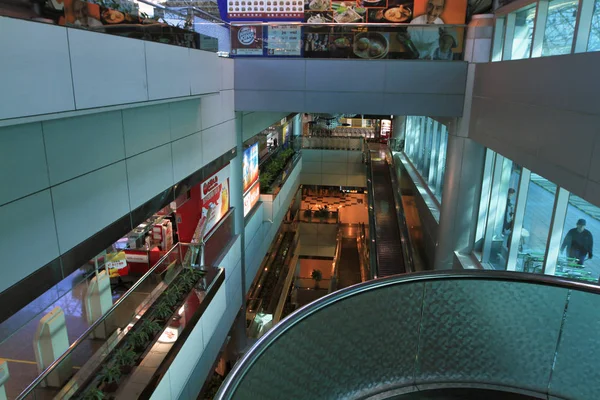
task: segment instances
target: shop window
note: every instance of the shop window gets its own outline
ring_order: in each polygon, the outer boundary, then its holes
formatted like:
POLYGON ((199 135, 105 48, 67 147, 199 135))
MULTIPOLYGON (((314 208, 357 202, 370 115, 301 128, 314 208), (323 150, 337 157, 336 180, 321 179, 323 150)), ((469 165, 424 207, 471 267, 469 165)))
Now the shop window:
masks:
POLYGON ((546 248, 554 204, 557 188, 555 184, 536 174, 532 173, 528 187, 528 191, 519 243, 516 270, 533 273, 542 273, 546 248))
POLYGON ((496 155, 493 170, 492 184, 489 201, 488 216, 483 243, 476 243, 475 251, 482 251, 481 261, 485 268, 504 270, 507 266, 509 250, 514 226, 517 194, 521 175, 521 167, 501 155, 496 155))
POLYGON ((600 51, 600 0, 596 0, 595 2, 592 19, 591 26, 590 35, 589 37, 587 51, 589 52, 596 51, 600 51))
POLYGON ((515 60, 529 58, 531 55, 532 39, 536 9, 535 7, 531 7, 518 11, 516 14, 514 33, 512 41, 512 51, 510 59, 515 60))
POLYGON ((547 56, 567 54, 571 53, 575 29, 578 5, 578 1, 568 0, 554 0, 549 3, 548 15, 545 28, 542 52, 542 56, 547 56))
POLYGON ((594 282, 598 281, 600 274, 600 261, 595 254, 593 240, 600 231, 600 208, 586 201, 575 195, 571 194, 569 198, 560 245, 561 246, 555 274, 559 276, 563 276, 571 278, 590 280, 594 282))

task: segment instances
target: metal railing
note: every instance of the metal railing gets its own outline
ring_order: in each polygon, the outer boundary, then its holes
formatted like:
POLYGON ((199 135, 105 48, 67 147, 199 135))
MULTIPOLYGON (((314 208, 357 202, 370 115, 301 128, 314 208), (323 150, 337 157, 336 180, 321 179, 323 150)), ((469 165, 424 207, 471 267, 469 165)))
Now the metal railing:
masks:
POLYGON ((414 272, 415 270, 413 254, 413 245, 407 223, 403 205, 400 193, 400 187, 392 154, 389 149, 386 152, 386 157, 390 172, 391 184, 395 205, 395 211, 399 230, 403 256, 406 272, 414 272))
POLYGON ((295 399, 312 399, 311 388, 319 388, 319 395, 324 398, 364 398, 394 390, 409 392, 431 385, 438 389, 448 387, 477 387, 482 384, 492 389, 563 398, 595 398, 600 388, 600 382, 594 378, 598 367, 598 354, 595 336, 598 327, 597 310, 600 305, 600 286, 548 276, 500 271, 440 271, 399 275, 363 283, 332 293, 300 309, 285 319, 254 345, 236 365, 214 399, 249 399, 258 394, 263 398, 286 398, 291 391, 295 399), (302 359, 296 359, 293 375, 272 358, 288 352, 284 349, 297 348, 299 337, 304 344, 302 359), (340 361, 340 353, 352 354, 347 359, 358 360, 350 367, 340 361), (310 346, 324 338, 335 338, 327 344, 326 355, 322 346, 310 346), (381 308, 376 305, 397 303, 402 305, 381 308), (365 338, 378 338, 377 345, 365 338), (345 312, 343 318, 333 318, 341 312, 345 312), (350 298, 353 306, 343 305, 350 298), (339 335, 350 330, 353 335, 339 335), (321 354, 312 356, 313 348, 321 354))
POLYGON ((375 204, 373 188, 373 174, 371 166, 371 151, 367 146, 366 151, 367 177, 367 198, 369 222, 369 249, 370 279, 375 279, 378 275, 378 271, 379 259, 377 249, 376 238, 377 226, 375 216, 374 206, 375 204))

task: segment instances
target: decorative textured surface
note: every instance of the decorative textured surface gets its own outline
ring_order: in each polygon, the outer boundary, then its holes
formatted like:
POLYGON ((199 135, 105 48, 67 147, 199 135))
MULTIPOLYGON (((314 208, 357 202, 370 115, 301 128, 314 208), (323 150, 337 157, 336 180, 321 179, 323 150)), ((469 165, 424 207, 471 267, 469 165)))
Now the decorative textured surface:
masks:
POLYGON ((418 337, 418 329, 423 290, 423 283, 389 287, 359 294, 332 305, 306 318, 280 337, 257 361, 243 380, 235 395, 235 399, 269 400, 289 399, 302 400, 353 398, 365 395, 393 385, 399 386, 412 383, 418 337))
POLYGON ((547 389, 568 291, 564 289, 545 286, 521 284, 512 282, 457 280, 426 283, 425 300, 416 382, 476 382, 524 388, 544 393, 547 389))
POLYGON ((334 303, 298 322, 271 344, 248 370, 233 396, 223 398, 272 400, 287 399, 362 399, 396 389, 416 390, 464 387, 511 391, 537 397, 556 399, 597 399, 600 392, 600 350, 597 337, 600 330, 600 296, 563 288, 515 281, 459 279, 404 282, 398 284, 369 289, 334 303))
POLYGON ((550 386, 550 395, 574 399, 598 399, 600 391, 600 369, 598 365, 600 358, 600 347, 599 343, 600 327, 600 296, 588 293, 578 292, 572 292, 569 303, 559 345, 558 352, 550 386))

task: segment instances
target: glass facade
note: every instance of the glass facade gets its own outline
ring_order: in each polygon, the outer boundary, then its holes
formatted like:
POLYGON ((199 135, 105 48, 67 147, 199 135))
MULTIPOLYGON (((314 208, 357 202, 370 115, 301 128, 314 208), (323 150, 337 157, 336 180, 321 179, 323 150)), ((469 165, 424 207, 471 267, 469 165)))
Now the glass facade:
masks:
POLYGON ((600 275, 600 262, 594 256, 594 234, 600 231, 600 208, 572 194, 543 177, 523 168, 507 158, 488 149, 486 155, 476 233, 473 253, 484 269, 506 270, 555 275, 598 283, 600 275))
POLYGON ((444 178, 448 135, 447 127, 439 122, 427 117, 420 117, 410 116, 406 118, 405 133, 405 153, 408 157, 426 185, 437 200, 441 203, 442 199, 443 183, 444 178))
POLYGON ((535 7, 526 7, 528 8, 516 12, 514 27, 514 32, 512 42, 512 52, 509 59, 514 60, 529 58, 531 55, 531 50, 536 9, 535 7))
POLYGON ((553 0, 549 1, 535 0, 530 0, 528 5, 518 10, 503 12, 501 7, 496 13, 496 21, 493 39, 492 61, 511 60, 584 52, 600 51, 600 0, 553 0))
POLYGON ((568 0, 552 0, 549 4, 548 14, 546 24, 546 28, 544 34, 542 56, 546 56, 567 54, 571 53, 572 46, 574 38, 577 12, 578 6, 578 1, 568 0))
POLYGON ((587 51, 591 52, 594 51, 600 51, 600 0, 596 0, 593 11, 590 34, 588 42, 587 51))

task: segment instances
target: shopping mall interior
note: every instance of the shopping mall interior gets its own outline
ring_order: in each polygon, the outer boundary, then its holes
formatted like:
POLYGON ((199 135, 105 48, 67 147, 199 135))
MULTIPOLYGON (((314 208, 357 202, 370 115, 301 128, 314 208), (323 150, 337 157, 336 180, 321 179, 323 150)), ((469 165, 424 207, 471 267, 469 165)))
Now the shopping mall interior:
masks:
POLYGON ((0 400, 81 399, 225 400, 336 399, 556 399, 598 399, 600 391, 600 351, 595 334, 600 328, 600 257, 595 257, 594 237, 600 234, 600 31, 600 0, 404 0, 206 1, 0 0, 0 217, 5 227, 0 239, 0 400))

